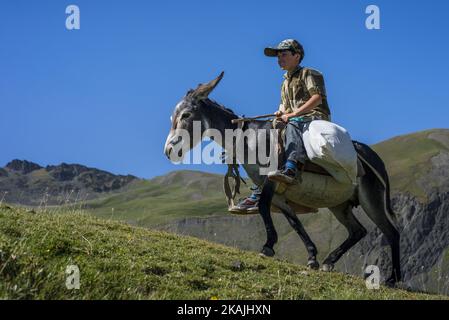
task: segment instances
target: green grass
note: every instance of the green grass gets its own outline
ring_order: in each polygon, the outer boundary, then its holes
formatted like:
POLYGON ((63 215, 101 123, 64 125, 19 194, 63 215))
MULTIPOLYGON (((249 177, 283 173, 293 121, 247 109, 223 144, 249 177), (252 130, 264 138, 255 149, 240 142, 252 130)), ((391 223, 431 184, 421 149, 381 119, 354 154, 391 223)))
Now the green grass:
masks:
POLYGON ((273 259, 260 258, 257 254, 206 242, 198 239, 149 230, 113 221, 101 220, 78 211, 49 211, 37 212, 3 205, 0 209, 0 298, 5 299, 220 299, 444 299, 444 297, 421 294, 383 287, 379 290, 368 290, 362 278, 336 273, 326 273, 308 270, 304 267, 273 259), (65 285, 67 265, 78 265, 80 272, 80 290, 68 290, 65 285))

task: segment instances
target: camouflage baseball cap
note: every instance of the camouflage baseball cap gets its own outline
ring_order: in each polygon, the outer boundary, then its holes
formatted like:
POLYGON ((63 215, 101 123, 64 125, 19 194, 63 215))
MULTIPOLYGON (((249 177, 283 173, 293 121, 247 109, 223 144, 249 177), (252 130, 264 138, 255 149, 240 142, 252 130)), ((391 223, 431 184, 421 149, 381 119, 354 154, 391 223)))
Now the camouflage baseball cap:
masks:
POLYGON ((294 52, 300 53, 303 58, 304 56, 304 50, 302 46, 297 40, 291 39, 286 39, 281 42, 275 47, 269 47, 264 49, 264 54, 267 56, 272 57, 276 57, 278 52, 280 51, 287 50, 291 50, 294 52))

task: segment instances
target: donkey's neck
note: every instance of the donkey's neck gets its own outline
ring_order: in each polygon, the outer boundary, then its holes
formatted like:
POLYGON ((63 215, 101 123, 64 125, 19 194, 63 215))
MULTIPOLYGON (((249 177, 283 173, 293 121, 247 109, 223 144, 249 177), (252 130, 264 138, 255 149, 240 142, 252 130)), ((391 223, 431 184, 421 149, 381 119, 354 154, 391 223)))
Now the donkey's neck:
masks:
POLYGON ((215 129, 219 131, 224 135, 226 129, 236 129, 237 125, 232 123, 232 120, 239 117, 230 111, 221 108, 225 107, 220 107, 213 105, 207 107, 205 129, 215 129))
MULTIPOLYGON (((219 131, 223 140, 223 141, 214 141, 219 145, 229 154, 234 153, 234 150, 228 150, 231 148, 229 144, 224 143, 224 138, 226 137, 226 130, 228 129, 233 130, 238 129, 238 124, 233 124, 231 120, 239 118, 232 112, 227 110, 222 107, 214 106, 209 106, 207 114, 205 118, 205 130, 210 129, 214 129, 219 131)), ((260 185, 264 182, 264 177, 259 174, 259 165, 255 164, 250 164, 243 162, 242 165, 244 169, 253 182, 260 185)), ((247 123, 242 130, 244 131, 250 128, 257 131, 261 127, 266 127, 262 122, 255 122, 253 123, 247 123)), ((244 153, 246 154, 249 148, 248 143, 245 138, 243 142, 244 153)), ((257 144, 257 139, 252 142, 257 144)))

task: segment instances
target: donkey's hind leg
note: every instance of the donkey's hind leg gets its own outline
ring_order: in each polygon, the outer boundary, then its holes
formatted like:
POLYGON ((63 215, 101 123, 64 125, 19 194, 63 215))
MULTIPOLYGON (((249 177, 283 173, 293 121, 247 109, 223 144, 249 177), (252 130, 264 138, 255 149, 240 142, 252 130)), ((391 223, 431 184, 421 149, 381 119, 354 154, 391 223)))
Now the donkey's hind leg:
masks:
POLYGON ((332 271, 336 262, 340 259, 343 254, 345 253, 358 242, 367 234, 366 230, 355 217, 352 211, 352 206, 350 202, 345 202, 335 207, 329 208, 334 215, 341 224, 347 229, 348 233, 348 238, 336 249, 330 253, 323 263, 322 270, 325 271, 332 271))
POLYGON ((385 236, 391 248, 392 262, 392 274, 386 281, 386 285, 393 286, 396 282, 401 280, 400 257, 400 236, 399 232, 388 217, 389 213, 393 214, 390 208, 390 203, 387 203, 388 199, 385 194, 385 188, 370 170, 362 178, 359 185, 359 198, 360 204, 366 213, 382 232, 385 236))

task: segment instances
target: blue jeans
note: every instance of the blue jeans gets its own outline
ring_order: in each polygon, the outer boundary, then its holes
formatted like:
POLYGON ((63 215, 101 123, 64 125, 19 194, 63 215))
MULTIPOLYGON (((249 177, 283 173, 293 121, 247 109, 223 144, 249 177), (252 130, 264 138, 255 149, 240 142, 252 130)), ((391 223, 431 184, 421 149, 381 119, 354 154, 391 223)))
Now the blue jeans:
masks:
POLYGON ((306 131, 311 120, 307 121, 303 121, 293 118, 288 121, 286 128, 285 139, 286 140, 285 147, 285 156, 286 160, 290 160, 295 162, 304 164, 308 159, 303 140, 303 135, 304 131, 306 131))

